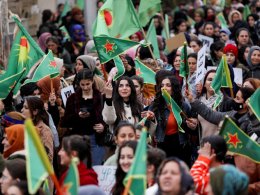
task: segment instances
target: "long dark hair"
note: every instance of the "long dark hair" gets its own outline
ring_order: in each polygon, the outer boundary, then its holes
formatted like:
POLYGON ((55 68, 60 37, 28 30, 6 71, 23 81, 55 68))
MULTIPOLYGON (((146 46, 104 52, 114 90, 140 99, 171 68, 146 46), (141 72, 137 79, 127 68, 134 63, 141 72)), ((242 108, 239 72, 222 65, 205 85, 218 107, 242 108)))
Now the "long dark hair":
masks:
POLYGON ((84 162, 87 166, 87 168, 92 168, 91 147, 90 149, 90 140, 88 136, 73 135, 65 137, 64 137, 62 142, 62 146, 65 152, 70 156, 72 151, 76 151, 78 156, 79 160, 84 162))
POLYGON ((121 195, 123 192, 124 188, 123 181, 127 173, 124 172, 121 167, 119 163, 120 158, 122 149, 126 147, 129 147, 133 149, 133 153, 135 154, 136 149, 137 145, 137 141, 134 141, 130 140, 132 141, 127 141, 123 143, 119 149, 119 151, 117 161, 117 169, 115 174, 116 182, 111 191, 113 195, 121 195))
POLYGON ((39 97, 33 96, 29 96, 25 97, 25 101, 27 101, 28 107, 28 108, 32 117, 32 122, 33 120, 34 125, 36 125, 41 121, 43 121, 48 127, 49 125, 49 116, 46 111, 44 107, 44 103, 39 97), (35 110, 36 112, 37 110, 37 114, 35 115, 33 114, 35 110))
POLYGON ((129 98, 129 102, 132 113, 133 116, 139 118, 142 110, 142 106, 140 102, 137 99, 137 98, 136 92, 133 81, 128 77, 124 76, 121 77, 120 77, 116 83, 116 84, 113 96, 113 101, 118 120, 123 120, 124 118, 123 116, 125 115, 124 102, 123 98, 120 96, 118 91, 120 83, 122 80, 126 80, 128 83, 131 89, 131 93, 129 98))
POLYGON ((162 95, 161 88, 161 84, 164 79, 169 79, 171 84, 172 90, 172 94, 170 94, 171 96, 174 100, 179 106, 180 107, 182 107, 182 101, 181 86, 178 79, 174 76, 167 76, 161 79, 160 78, 160 83, 157 83, 156 91, 156 95, 153 106, 153 110, 155 113, 159 113, 163 120, 164 118, 164 111, 166 104, 166 103, 162 95))
POLYGON ((207 72, 204 77, 203 83, 203 87, 201 93, 202 96, 205 92, 206 94, 206 90, 205 86, 206 80, 209 74, 212 73, 216 73, 216 70, 213 69, 208 71, 207 72))

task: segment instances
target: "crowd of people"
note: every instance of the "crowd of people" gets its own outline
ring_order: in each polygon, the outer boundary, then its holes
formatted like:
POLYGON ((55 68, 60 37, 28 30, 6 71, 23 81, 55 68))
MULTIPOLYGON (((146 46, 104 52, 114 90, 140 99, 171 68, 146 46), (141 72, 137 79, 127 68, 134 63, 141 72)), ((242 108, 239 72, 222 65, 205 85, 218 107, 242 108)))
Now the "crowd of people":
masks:
MULTIPOLYGON (((166 24, 162 13, 157 13, 153 18, 161 58, 155 59, 149 48, 142 44, 119 55, 124 65, 125 71, 121 77, 114 81, 117 70, 113 60, 101 65, 93 40, 86 33, 84 23, 83 10, 75 7, 62 17, 63 4, 59 4, 56 13, 46 9, 42 13, 42 22, 37 33, 37 40, 40 47, 47 54, 48 50, 52 50, 54 57, 62 59, 62 63, 56 63, 61 74, 55 78, 47 77, 37 82, 32 82, 22 85, 18 96, 9 95, 0 102, 1 124, 0 168, 1 176, 0 181, 2 194, 15 195, 29 195, 26 174, 26 155, 24 143, 24 121, 30 117, 37 130, 47 154, 62 185, 67 174, 70 163, 75 156, 79 159, 78 168, 80 184, 79 194, 105 194, 99 187, 98 175, 92 167, 97 165, 116 166, 115 181, 110 193, 116 195, 122 195, 125 188, 123 181, 132 164, 143 125, 147 127, 147 187, 146 194, 176 195, 193 194, 235 195, 260 194, 260 165, 246 157, 228 152, 227 142, 218 134, 226 114, 253 140, 260 144, 260 122, 248 105, 248 99, 260 86, 260 0, 238 2, 233 0, 223 8, 217 1, 210 1, 206 5, 197 0, 189 4, 180 3, 177 9, 166 8, 163 13, 168 14, 170 38, 183 33, 187 43, 189 74, 187 78, 180 77, 181 47, 168 52, 163 31, 166 24), (233 88, 229 89, 221 88, 221 99, 219 105, 215 104, 219 96, 211 86, 216 74, 216 69, 225 53, 233 88), (214 40, 206 52, 205 66, 206 72, 203 79, 197 83, 196 76, 198 54, 204 43, 197 37, 200 35, 208 36, 214 40), (138 76, 135 66, 135 57, 155 72, 155 84, 146 83, 144 78, 138 76), (181 128, 185 131, 180 131, 179 125, 173 112, 162 95, 162 89, 166 90, 171 97, 183 111, 181 128), (62 98, 61 89, 68 86, 73 86, 75 92, 66 98, 66 105, 62 98), (217 15, 222 12, 227 21, 227 26, 223 26, 217 15), (249 6, 251 13, 243 18, 244 6, 249 6), (66 27, 70 37, 65 37, 59 27, 66 27), (145 116, 147 119, 144 124, 139 123, 145 116), (241 69, 241 74, 236 73, 235 68, 241 69)), ((129 36, 130 40, 140 42, 145 38, 141 31, 129 36)), ((51 180, 49 180, 50 193, 55 193, 55 189, 51 180)), ((104 3, 98 0, 97 7, 100 8, 104 3)), ((45 194, 41 187, 36 194, 45 194)), ((149 23, 143 30, 148 29, 149 23)))

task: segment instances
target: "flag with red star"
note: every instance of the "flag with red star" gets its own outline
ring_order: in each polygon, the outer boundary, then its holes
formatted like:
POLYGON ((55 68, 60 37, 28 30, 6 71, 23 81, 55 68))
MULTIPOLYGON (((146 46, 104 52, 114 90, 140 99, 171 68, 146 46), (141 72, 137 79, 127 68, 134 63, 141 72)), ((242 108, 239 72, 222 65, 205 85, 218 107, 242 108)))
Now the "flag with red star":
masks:
POLYGON ((144 83, 150 84, 154 84, 154 85, 156 84, 155 77, 155 72, 141 62, 137 59, 135 59, 135 65, 136 71, 136 75, 142 77, 144 79, 144 83))
POLYGON ((49 76, 52 78, 53 78, 59 75, 59 71, 57 67, 57 65, 54 59, 53 54, 51 50, 50 49, 47 55, 46 55, 42 61, 35 69, 30 75, 32 75, 31 78, 28 79, 24 82, 27 83, 32 82, 36 82, 44 78, 49 76))
POLYGON ((228 117, 226 117, 220 131, 220 135, 224 138, 227 144, 228 148, 229 151, 237 154, 245 156, 258 163, 260 163, 260 145, 253 140, 242 130, 228 117))
POLYGON ((93 25, 93 34, 95 38, 95 36, 106 35, 111 37, 120 38, 128 38, 128 37, 136 32, 141 30, 141 27, 137 16, 131 0, 106 0, 106 1, 103 5, 99 10, 97 16, 97 17, 93 25))
POLYGON ((94 37, 95 46, 98 54, 99 55, 100 63, 105 63, 109 61, 119 55, 123 53, 130 48, 139 44, 141 43, 126 40, 109 37, 105 35, 100 35, 102 36, 98 36, 94 37))

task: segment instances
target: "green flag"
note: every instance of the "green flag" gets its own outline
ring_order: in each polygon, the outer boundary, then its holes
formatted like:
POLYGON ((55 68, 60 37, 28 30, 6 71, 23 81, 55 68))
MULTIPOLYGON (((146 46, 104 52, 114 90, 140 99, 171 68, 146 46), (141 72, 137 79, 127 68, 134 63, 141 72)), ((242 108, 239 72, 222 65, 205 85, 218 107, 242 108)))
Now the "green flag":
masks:
POLYGON ((47 55, 46 55, 40 64, 36 69, 32 76, 32 78, 25 81, 25 83, 34 82, 36 82, 46 77, 51 76, 49 77, 53 78, 59 75, 59 70, 58 70, 56 62, 55 62, 53 54, 51 50, 50 49, 47 55))
POLYGON ((76 2, 77 7, 78 7, 82 10, 84 10, 85 6, 85 0, 77 0, 77 4, 76 2))
POLYGON ((74 158, 71 161, 66 177, 63 184, 63 192, 67 192, 65 193, 68 194, 74 195, 78 194, 79 182, 79 177, 77 165, 78 159, 74 158))
POLYGON ((221 13, 217 14, 217 17, 221 24, 221 28, 228 28, 228 26, 225 18, 223 14, 223 12, 219 12, 221 13))
POLYGON ((133 34, 141 29, 138 19, 131 0, 107 0, 101 8, 99 9, 98 14, 96 20, 93 25, 93 36, 104 35, 110 36, 111 37, 122 38, 126 38, 133 34))
POLYGON ((228 150, 231 152, 245 156, 249 158, 257 163, 260 163, 260 145, 255 142, 230 119, 231 118, 226 117, 224 121, 223 125, 220 131, 220 135, 224 138, 228 146, 228 150))
POLYGON ((251 14, 251 11, 248 4, 244 6, 243 11, 243 20, 246 21, 247 17, 247 16, 251 14))
POLYGON ((123 63, 119 56, 117 56, 113 59, 115 64, 115 65, 117 69, 117 73, 114 77, 113 79, 114 81, 116 80, 124 74, 125 70, 125 68, 123 63))
POLYGON ((154 85, 156 84, 155 77, 155 72, 149 68, 137 59, 135 59, 135 65, 136 71, 136 75, 142 77, 144 79, 144 83, 150 84, 154 84, 154 85))
POLYGON ((125 184, 125 189, 128 193, 126 194, 134 195, 145 194, 145 191, 147 187, 147 145, 146 141, 147 137, 147 131, 145 127, 144 129, 143 127, 141 136, 137 146, 134 159, 130 169, 127 174, 123 181, 124 186, 125 184))
POLYGON ((165 89, 162 89, 162 96, 164 97, 165 101, 166 102, 168 106, 170 106, 176 120, 178 124, 178 128, 180 132, 185 133, 185 132, 181 127, 182 122, 182 118, 181 115, 182 111, 180 107, 178 105, 165 89))
POLYGON ((163 31, 162 30, 162 35, 165 39, 166 40, 170 38, 169 23, 168 19, 168 15, 166 13, 165 15, 165 19, 163 31))
POLYGON ((154 24, 154 18, 151 22, 146 36, 147 36, 147 40, 153 45, 153 50, 154 48, 153 52, 154 54, 157 59, 160 59, 160 54, 158 44, 157 38, 156 31, 154 24))
POLYGON ((61 26, 59 29, 61 30, 63 37, 63 41, 70 40, 71 40, 71 38, 65 26, 61 26))
POLYGON ((211 84, 211 86, 215 92, 216 93, 218 93, 219 92, 221 87, 232 88, 232 83, 231 81, 229 68, 227 63, 225 54, 224 54, 217 69, 215 76, 211 84))
POLYGON ((107 62, 117 56, 123 53, 130 48, 139 44, 141 43, 126 40, 118 39, 110 37, 103 35, 99 36, 94 37, 95 46, 99 56, 100 62, 102 64, 107 62))
POLYGON ((0 80, 11 76, 20 72, 25 68, 26 68, 26 72, 24 75, 26 76, 32 66, 40 60, 44 55, 44 53, 38 45, 30 35, 18 19, 14 16, 13 18, 15 22, 18 26, 19 30, 13 42, 10 54, 8 61, 7 71, 4 74, 0 75, 0 80))
POLYGON ((189 16, 188 17, 188 22, 190 26, 194 26, 196 22, 189 16))
POLYGON ((140 22, 140 23, 142 26, 146 26, 147 24, 154 15, 158 12, 160 12, 161 8, 161 0, 141 0, 140 3, 138 10, 138 15, 140 22))
POLYGON ((19 81, 23 76, 26 70, 25 67, 22 71, 9 77, 5 78, 2 80, 0 80, 0 99, 5 99, 17 84, 18 81, 19 83, 19 81))
POLYGON ((49 160, 47 156, 46 152, 35 127, 34 126, 31 120, 26 120, 25 125, 25 141, 26 161, 26 167, 27 177, 28 187, 30 194, 35 194, 40 187, 41 185, 47 177, 48 176, 48 172, 44 164, 44 162, 40 156, 42 155, 38 153, 38 148, 41 147, 41 150, 46 153, 45 154, 48 161, 49 160), (37 144, 41 146, 36 146, 37 144))
POLYGON ((185 42, 181 51, 181 58, 180 69, 179 74, 180 76, 185 78, 186 78, 186 80, 189 75, 189 68, 187 60, 187 43, 185 42))
POLYGON ((69 0, 66 0, 65 5, 64 3, 64 7, 60 16, 59 22, 61 25, 62 21, 62 19, 65 15, 66 17, 66 15, 71 9, 70 5, 68 1, 69 0))
POLYGON ((250 98, 249 97, 248 104, 254 113, 255 115, 258 119, 260 122, 260 88, 258 88, 250 98))
POLYGON ((46 180, 44 181, 42 189, 43 189, 44 195, 51 195, 50 188, 49 187, 49 183, 48 179, 44 179, 46 180))
MULTIPOLYGON (((220 0, 220 6, 223 10, 225 6, 225 0, 220 0)), ((206 5, 206 4, 205 3, 205 5, 206 5)))

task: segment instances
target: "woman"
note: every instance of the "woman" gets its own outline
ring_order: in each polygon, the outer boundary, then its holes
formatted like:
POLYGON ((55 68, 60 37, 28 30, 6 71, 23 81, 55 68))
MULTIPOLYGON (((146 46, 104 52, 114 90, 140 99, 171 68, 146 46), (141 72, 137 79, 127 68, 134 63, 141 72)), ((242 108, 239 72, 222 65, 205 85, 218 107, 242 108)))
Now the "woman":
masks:
POLYGON ((123 184, 123 181, 126 175, 130 168, 133 161, 137 145, 137 142, 135 141, 126 141, 128 142, 124 142, 119 149, 119 152, 117 160, 117 167, 115 175, 116 181, 116 182, 111 192, 114 195, 119 195, 123 194, 125 187, 123 184))
POLYGON ((138 100, 145 106, 147 106, 151 104, 151 103, 154 99, 154 97, 153 96, 149 97, 145 97, 143 91, 144 86, 144 82, 143 78, 135 75, 136 76, 132 76, 131 78, 134 84, 136 91, 138 100))
POLYGON ((26 98, 25 96, 25 101, 23 106, 22 113, 25 117, 26 119, 31 118, 34 124, 38 130, 38 132, 44 146, 48 156, 51 163, 53 162, 54 142, 52 132, 48 125, 49 125, 49 116, 44 108, 44 104, 42 100, 40 98, 33 96, 27 96, 26 98))
POLYGON ((182 161, 177 158, 171 158, 166 159, 162 162, 158 170, 157 176, 157 180, 159 188, 157 193, 155 194, 158 195, 182 195, 189 194, 193 192, 194 184, 193 180, 187 169, 187 165, 182 161))
POLYGON ((174 22, 173 30, 174 28, 174 34, 176 35, 183 32, 183 33, 187 31, 187 29, 188 29, 186 20, 182 18, 178 19, 174 22))
POLYGON ((179 74, 181 59, 180 55, 178 55, 176 54, 173 60, 173 68, 171 69, 171 73, 172 71, 175 77, 176 75, 176 77, 182 86, 183 79, 184 78, 179 75, 179 74))
POLYGON ((255 23, 258 21, 259 17, 257 14, 251 14, 247 16, 246 20, 249 26, 249 30, 251 35, 251 38, 254 44, 257 45, 259 44, 259 39, 256 32, 256 28, 255 23))
POLYGON ((61 46, 59 41, 56 37, 52 36, 48 38, 47 37, 46 43, 46 47, 47 45, 48 50, 46 49, 45 53, 46 52, 47 54, 49 49, 53 52, 53 56, 59 58, 63 59, 64 64, 69 65, 67 66, 71 66, 71 64, 72 64, 70 55, 66 49, 62 47, 61 46))
POLYGON ((70 135, 72 136, 64 137, 62 143, 62 147, 59 152, 58 154, 60 157, 61 165, 66 166, 67 170, 62 174, 59 181, 61 185, 62 185, 66 177, 68 172, 68 168, 73 158, 77 158, 79 159, 79 163, 77 165, 79 176, 80 186, 89 185, 98 185, 98 181, 96 172, 92 169, 91 151, 90 146, 90 141, 89 137, 85 136, 75 135, 70 135))
MULTIPOLYGON (((193 53, 189 54, 187 58, 189 69, 189 75, 187 81, 189 87, 194 95, 195 97, 196 95, 196 77, 197 61, 197 55, 196 53, 193 53)), ((182 93, 183 97, 184 97, 186 86, 186 79, 185 77, 183 82, 182 89, 182 93)))
POLYGON ((16 124, 6 128, 5 129, 4 139, 3 139, 2 143, 4 146, 4 148, 3 155, 5 159, 9 158, 12 154, 12 156, 18 154, 18 153, 23 155, 25 158, 24 147, 24 125, 20 124, 16 124))
POLYGON ((193 37, 190 42, 189 46, 192 48, 195 53, 198 53, 200 49, 201 49, 203 45, 202 41, 200 41, 197 37, 193 37))
POLYGON ((184 160, 190 165, 190 159, 191 155, 190 150, 187 139, 188 134, 187 133, 191 130, 187 126, 186 122, 183 119, 182 128, 186 133, 179 132, 179 128, 175 117, 171 108, 167 104, 163 98, 161 90, 164 89, 168 92, 177 104, 183 111, 184 113, 189 114, 189 109, 187 104, 183 102, 181 92, 181 87, 177 78, 173 76, 168 76, 163 78, 162 78, 160 83, 157 83, 157 90, 156 97, 153 104, 149 108, 149 110, 153 111, 155 115, 158 124, 155 133, 155 138, 158 147, 162 149, 166 152, 167 156, 176 156, 184 160))
POLYGON ((216 25, 212 22, 205 22, 203 29, 203 35, 204 35, 206 36, 214 39, 214 42, 218 40, 219 38, 215 36, 214 32, 215 26, 216 25))
POLYGON ((137 99, 135 87, 133 81, 128 77, 122 76, 117 80, 116 85, 113 92, 113 90, 112 85, 108 85, 106 89, 105 90, 105 102, 102 114, 104 121, 110 126, 110 130, 113 131, 113 127, 117 125, 121 120, 126 120, 133 124, 137 124, 138 123, 141 116, 141 111, 143 110, 143 106, 141 104, 137 99), (112 91, 113 93, 113 99, 112 96, 112 91))
POLYGON ((241 20, 242 20, 242 16, 240 12, 237 10, 233 10, 229 13, 228 17, 229 27, 233 27, 236 22, 236 21, 241 20))
POLYGON ((102 147, 103 143, 103 139, 105 131, 106 126, 102 118, 101 111, 102 113, 103 102, 102 97, 100 93, 96 88, 94 84, 94 77, 92 71, 88 69, 83 69, 78 73, 77 78, 79 82, 79 87, 74 94, 71 95, 67 100, 65 112, 64 116, 61 120, 62 127, 72 128, 72 130, 68 133, 72 135, 74 134, 83 135, 89 135, 91 142, 91 148, 93 157, 92 159, 94 165, 99 165, 102 163, 104 154, 104 148, 102 147))
POLYGON ((260 80, 255 78, 249 78, 245 80, 243 84, 243 87, 246 87, 251 88, 255 90, 259 88, 260 86, 260 80))
POLYGON ((5 163, 5 167, 2 173, 2 177, 0 178, 1 190, 2 194, 7 195, 7 191, 10 185, 16 180, 26 180, 26 163, 24 159, 15 159, 11 160, 7 160, 5 163))
POLYGON ((254 46, 250 48, 247 60, 248 65, 250 70, 249 71, 247 74, 246 78, 255 78, 260 79, 260 47, 258 46, 254 46))
POLYGON ((109 166, 115 166, 117 165, 116 161, 118 157, 118 150, 119 148, 125 141, 136 140, 136 130, 134 126, 130 123, 126 121, 121 121, 117 126, 114 132, 114 139, 117 147, 115 153, 115 154, 108 158, 104 164, 104 165, 109 166))
POLYGON ((105 84, 103 80, 99 77, 100 73, 97 67, 96 68, 97 62, 97 61, 94 57, 87 55, 80 55, 76 60, 75 71, 75 75, 72 76, 66 79, 69 83, 73 84, 73 85, 75 89, 79 86, 79 82, 77 78, 77 74, 80 73, 78 72, 85 68, 89 69, 93 74, 94 76, 94 82, 96 89, 100 91, 102 93, 104 89, 105 84))

